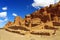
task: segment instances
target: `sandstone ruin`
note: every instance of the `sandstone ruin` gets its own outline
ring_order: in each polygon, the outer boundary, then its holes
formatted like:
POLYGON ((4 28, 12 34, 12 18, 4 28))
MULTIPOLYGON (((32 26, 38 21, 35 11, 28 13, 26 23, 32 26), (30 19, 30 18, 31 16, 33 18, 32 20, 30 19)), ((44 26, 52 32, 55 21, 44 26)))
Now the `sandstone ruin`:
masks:
POLYGON ((60 26, 60 2, 58 2, 58 3, 53 5, 52 3, 49 7, 47 6, 36 11, 31 14, 25 16, 25 18, 23 19, 18 16, 16 16, 14 22, 9 22, 5 25, 4 29, 6 29, 12 32, 17 32, 23 34, 28 34, 26 33, 33 34, 42 34, 40 33, 45 34, 43 33, 47 34, 46 33, 51 35, 56 33, 56 30, 59 28, 54 26, 60 26), (12 28, 12 29, 11 30, 11 28, 12 28))

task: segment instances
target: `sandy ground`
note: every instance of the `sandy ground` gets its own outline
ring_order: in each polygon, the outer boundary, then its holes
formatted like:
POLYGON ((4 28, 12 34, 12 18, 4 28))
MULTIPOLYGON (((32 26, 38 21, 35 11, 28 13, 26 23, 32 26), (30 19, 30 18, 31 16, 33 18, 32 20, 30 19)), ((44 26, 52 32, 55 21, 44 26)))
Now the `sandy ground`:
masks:
POLYGON ((57 31, 56 35, 48 36, 35 35, 30 34, 24 35, 22 35, 10 32, 3 30, 5 29, 0 29, 0 40, 60 40, 60 30, 57 31))

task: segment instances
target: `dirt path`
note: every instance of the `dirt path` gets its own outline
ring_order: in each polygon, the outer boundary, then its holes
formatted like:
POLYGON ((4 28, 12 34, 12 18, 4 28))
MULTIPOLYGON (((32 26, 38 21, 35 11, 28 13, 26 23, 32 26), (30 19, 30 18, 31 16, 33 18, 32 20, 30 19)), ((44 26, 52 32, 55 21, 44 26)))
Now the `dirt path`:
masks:
POLYGON ((22 35, 14 33, 9 32, 4 30, 5 29, 0 29, 0 40, 60 40, 60 30, 58 31, 57 31, 56 35, 52 36, 47 36, 35 35, 30 34, 24 35, 22 35))

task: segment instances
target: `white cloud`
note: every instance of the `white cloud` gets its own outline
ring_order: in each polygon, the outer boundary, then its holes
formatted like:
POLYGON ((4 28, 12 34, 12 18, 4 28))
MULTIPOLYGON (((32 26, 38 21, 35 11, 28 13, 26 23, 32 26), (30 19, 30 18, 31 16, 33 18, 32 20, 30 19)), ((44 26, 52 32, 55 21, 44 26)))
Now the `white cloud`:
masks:
POLYGON ((0 18, 5 18, 4 19, 4 20, 1 19, 0 22, 0 23, 4 22, 8 20, 7 16, 7 12, 0 12, 0 18))
POLYGON ((59 0, 54 1, 56 0, 33 0, 34 2, 32 4, 33 7, 38 8, 41 6, 43 7, 48 6, 51 4, 53 4, 57 2, 59 2, 59 0))
POLYGON ((60 0, 55 0, 56 2, 56 3, 60 1, 60 0))
POLYGON ((5 20, 0 20, 0 23, 7 21, 8 21, 8 18, 3 19, 5 20))
POLYGON ((0 12, 0 17, 5 18, 7 16, 7 12, 0 12))
POLYGON ((3 7, 2 10, 7 10, 7 7, 3 7))
POLYGON ((4 20, 0 20, 0 23, 4 22, 2 21, 4 20))
POLYGON ((17 16, 17 14, 15 13, 11 14, 14 16, 17 16))

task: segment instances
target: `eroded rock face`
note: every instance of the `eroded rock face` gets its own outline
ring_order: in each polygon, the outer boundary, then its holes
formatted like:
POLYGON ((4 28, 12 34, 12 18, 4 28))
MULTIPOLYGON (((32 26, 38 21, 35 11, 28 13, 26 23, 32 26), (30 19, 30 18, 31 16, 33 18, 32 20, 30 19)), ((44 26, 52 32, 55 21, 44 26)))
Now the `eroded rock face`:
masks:
POLYGON ((49 33, 53 32, 54 30, 51 31, 51 30, 48 31, 48 30, 45 29, 44 26, 46 26, 47 25, 51 29, 50 27, 54 28, 54 26, 53 26, 53 22, 59 22, 59 18, 58 17, 60 17, 60 2, 55 5, 52 5, 52 4, 49 7, 45 7, 32 13, 33 13, 25 16, 24 20, 20 16, 17 16, 15 17, 14 22, 9 22, 5 25, 5 27, 4 27, 5 29, 9 27, 11 27, 9 29, 6 29, 10 31, 19 32, 19 33, 24 33, 25 32, 26 33, 27 32, 26 29, 28 29, 28 31, 30 33, 30 30, 31 32, 37 33, 37 30, 40 33, 40 31, 42 31, 42 32, 48 32, 49 33), (9 30, 9 29, 14 29, 14 30, 9 30), (20 30, 18 31, 18 30, 20 30), (41 30, 39 31, 39 30, 41 30), (45 30, 46 30, 46 31, 45 30))
POLYGON ((41 23, 41 19, 39 18, 35 18, 33 19, 32 20, 32 24, 40 24, 41 23))
POLYGON ((4 28, 6 28, 11 27, 11 26, 13 23, 9 21, 5 26, 4 28))
MULTIPOLYGON (((36 17, 41 19, 41 21, 42 19, 44 23, 44 15, 45 15, 49 16, 48 20, 49 18, 52 22, 56 13, 57 18, 58 17, 60 17, 60 2, 58 2, 58 3, 53 5, 52 3, 49 7, 45 7, 32 13, 31 16, 32 18, 36 18, 36 17), (49 14, 51 15, 46 15, 49 14)), ((45 18, 46 18, 46 17, 45 16, 45 18)), ((47 20, 46 19, 46 21, 47 21, 47 20)))
POLYGON ((15 27, 16 26, 20 26, 22 21, 23 20, 19 17, 21 16, 16 16, 14 22, 15 27))
POLYGON ((25 24, 27 27, 31 27, 31 15, 26 15, 25 18, 25 24))

